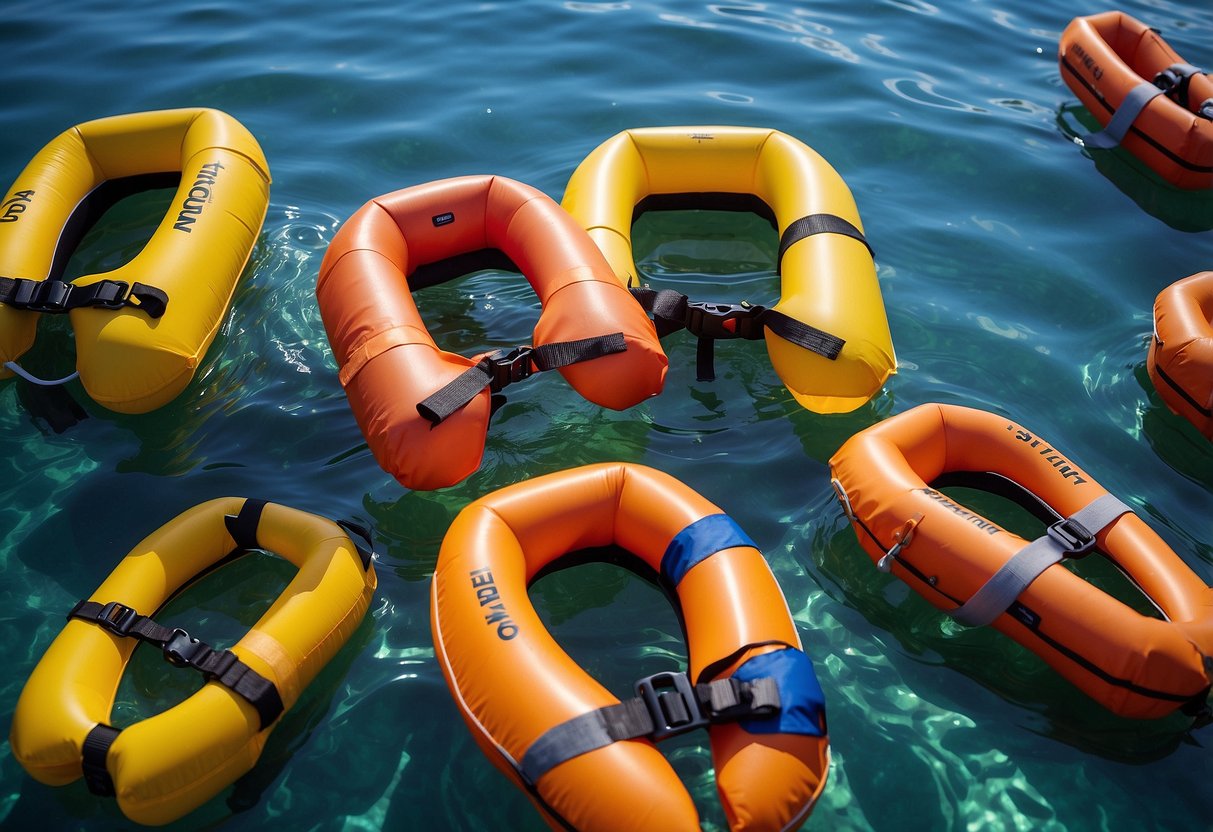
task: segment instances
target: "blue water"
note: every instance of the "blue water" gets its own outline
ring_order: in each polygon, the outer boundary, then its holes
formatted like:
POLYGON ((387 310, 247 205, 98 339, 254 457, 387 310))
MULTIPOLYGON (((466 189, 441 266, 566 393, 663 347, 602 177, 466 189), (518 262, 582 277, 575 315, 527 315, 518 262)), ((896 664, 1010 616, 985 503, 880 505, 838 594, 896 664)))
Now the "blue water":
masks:
MULTIPOLYGON (((171 404, 148 416, 117 416, 81 399, 91 418, 56 435, 21 408, 15 382, 0 383, 0 720, 7 726, 21 686, 76 600, 87 596, 136 541, 183 509, 220 494, 254 495, 374 527, 380 588, 364 625, 273 734, 260 764, 244 781, 175 825, 178 829, 543 829, 537 813, 476 748, 451 702, 433 655, 428 620, 428 584, 445 529, 463 504, 502 485, 585 462, 624 458, 669 471, 724 507, 766 551, 827 694, 833 754, 829 783, 808 830, 1213 830, 1213 728, 1191 731, 1182 718, 1137 723, 1108 715, 1028 653, 991 631, 959 631, 903 585, 873 570, 830 494, 826 461, 842 441, 867 425, 926 401, 956 402, 1001 412, 1045 436, 1136 509, 1205 581, 1213 582, 1213 446, 1163 407, 1143 369, 1154 295, 1175 280, 1213 266, 1213 237, 1207 199, 1166 192, 1117 154, 1093 160, 1068 137, 1083 121, 1056 68, 1056 42, 1069 19, 1108 7, 1082 2, 665 2, 195 3, 8 0, 0 13, 3 80, 0 180, 7 184, 46 141, 76 122, 123 112, 205 104, 232 113, 260 139, 274 175, 269 216, 227 321, 190 388, 171 404), (779 128, 815 147, 852 187, 876 258, 901 371, 869 406, 829 418, 801 411, 777 380, 759 343, 720 344, 714 384, 695 382, 693 339, 668 337, 671 370, 663 395, 623 413, 598 410, 553 376, 512 387, 491 428, 482 470, 444 492, 407 492, 380 470, 364 445, 342 392, 313 294, 320 259, 339 224, 373 195, 463 173, 500 173, 559 197, 575 165, 598 143, 624 128, 676 124, 733 124, 779 128)), ((658 591, 615 567, 589 566, 541 580, 531 596, 563 645, 618 694, 643 673, 675 668, 685 655, 675 617, 658 591)), ((730 245, 685 216, 646 218, 636 237, 642 267, 656 280, 704 298, 770 300, 778 293, 771 231, 732 217, 730 245)), ((539 310, 516 275, 491 273, 430 290, 439 344, 468 353, 526 341, 539 310)), ((291 571, 259 554, 186 592, 167 613, 214 643, 233 642, 282 589, 291 571)), ((0 824, 11 829, 129 829, 114 803, 91 797, 82 784, 46 788, 27 776, 0 744, 0 824)), ((110 269, 137 253, 168 200, 153 193, 119 206, 84 243, 71 274, 110 269)), ((1132 0, 1121 8, 1156 27, 1189 62, 1213 65, 1213 10, 1206 1, 1132 0)), ((153 655, 138 656, 120 691, 116 719, 134 721, 188 694, 191 686, 153 655)), ((723 829, 704 736, 684 736, 668 749, 711 830, 723 829)), ((66 322, 44 320, 28 365, 48 376, 70 372, 74 354, 66 322)))

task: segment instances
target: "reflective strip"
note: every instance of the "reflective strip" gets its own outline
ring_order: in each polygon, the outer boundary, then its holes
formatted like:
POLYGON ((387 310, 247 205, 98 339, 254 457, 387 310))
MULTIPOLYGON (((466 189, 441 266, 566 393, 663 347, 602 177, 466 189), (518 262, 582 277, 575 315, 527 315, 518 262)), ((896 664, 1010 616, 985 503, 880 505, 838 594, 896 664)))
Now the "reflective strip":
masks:
POLYGON ((1110 149, 1119 145, 1134 122, 1148 103, 1156 97, 1163 94, 1163 90, 1148 82, 1142 82, 1130 91, 1103 130, 1088 136, 1083 140, 1084 146, 1100 149, 1110 149))
POLYGON ((1032 541, 1018 551, 964 604, 948 613, 957 621, 968 626, 983 626, 992 622, 1008 608, 1029 585, 1046 569, 1069 555, 1085 551, 1093 542, 1094 536, 1123 514, 1132 512, 1131 508, 1111 494, 1105 494, 1066 519, 1050 527, 1047 534, 1032 541), (1058 529, 1069 524, 1077 524, 1092 538, 1076 548, 1073 541, 1065 539, 1065 529, 1058 529))
POLYGON ((752 539, 728 516, 722 513, 704 517, 688 525, 672 539, 662 557, 660 570, 663 578, 676 587, 691 568, 717 552, 734 547, 747 547, 758 548, 752 539))

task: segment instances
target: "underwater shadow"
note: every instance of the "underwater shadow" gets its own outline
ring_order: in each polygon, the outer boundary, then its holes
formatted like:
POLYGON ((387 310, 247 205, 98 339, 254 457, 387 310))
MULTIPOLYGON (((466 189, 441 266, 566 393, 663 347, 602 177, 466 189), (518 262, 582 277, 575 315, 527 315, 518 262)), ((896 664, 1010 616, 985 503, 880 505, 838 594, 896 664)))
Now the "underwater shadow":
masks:
MULTIPOLYGON (((1129 152, 1120 147, 1104 150, 1079 146, 1083 154, 1093 161, 1097 170, 1144 211, 1174 229, 1194 233, 1213 229, 1213 191, 1179 189, 1165 181, 1129 152)), ((1101 126, 1080 103, 1063 103, 1060 107, 1056 119, 1059 128, 1066 139, 1073 142, 1100 130, 1101 126)))

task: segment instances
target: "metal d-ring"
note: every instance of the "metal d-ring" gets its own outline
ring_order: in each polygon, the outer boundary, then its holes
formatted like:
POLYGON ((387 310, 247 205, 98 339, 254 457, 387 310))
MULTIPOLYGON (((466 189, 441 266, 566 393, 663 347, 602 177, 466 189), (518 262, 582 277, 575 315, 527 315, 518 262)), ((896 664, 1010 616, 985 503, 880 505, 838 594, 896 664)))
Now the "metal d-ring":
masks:
POLYGON ((912 541, 916 527, 923 518, 920 513, 906 522, 893 533, 894 545, 877 561, 877 568, 883 572, 890 572, 894 561, 896 561, 898 554, 912 541))

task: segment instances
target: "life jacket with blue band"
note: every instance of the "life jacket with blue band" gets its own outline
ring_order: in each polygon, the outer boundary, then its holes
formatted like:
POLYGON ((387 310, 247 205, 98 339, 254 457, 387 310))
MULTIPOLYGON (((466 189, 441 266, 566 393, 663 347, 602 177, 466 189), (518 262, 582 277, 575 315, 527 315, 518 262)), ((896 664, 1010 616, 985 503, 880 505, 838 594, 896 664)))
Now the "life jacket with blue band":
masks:
MULTIPOLYGON (((808 656, 792 645, 746 659, 731 676, 710 681, 713 664, 693 683, 686 673, 660 673, 636 681, 635 698, 589 712, 552 727, 531 745, 517 767, 525 781, 534 784, 540 776, 563 762, 616 741, 641 738, 656 741, 721 722, 737 722, 744 730, 756 734, 800 734, 822 738, 826 732, 824 696, 808 656)), ((661 560, 661 578, 673 589, 693 567, 724 549, 757 546, 735 522, 725 514, 708 515, 684 528, 671 540, 661 560)), ((746 645, 744 651, 762 645, 746 645)))

